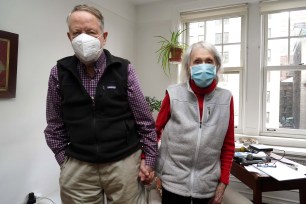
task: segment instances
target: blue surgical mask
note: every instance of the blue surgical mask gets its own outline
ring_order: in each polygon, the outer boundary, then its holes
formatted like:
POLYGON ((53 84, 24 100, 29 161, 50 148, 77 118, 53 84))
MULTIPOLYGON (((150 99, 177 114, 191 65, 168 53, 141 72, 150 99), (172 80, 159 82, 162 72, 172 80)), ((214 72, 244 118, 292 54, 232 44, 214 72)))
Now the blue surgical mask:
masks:
POLYGON ((212 64, 198 64, 191 67, 191 79, 193 79, 196 85, 202 88, 209 86, 212 82, 216 76, 216 67, 212 64))

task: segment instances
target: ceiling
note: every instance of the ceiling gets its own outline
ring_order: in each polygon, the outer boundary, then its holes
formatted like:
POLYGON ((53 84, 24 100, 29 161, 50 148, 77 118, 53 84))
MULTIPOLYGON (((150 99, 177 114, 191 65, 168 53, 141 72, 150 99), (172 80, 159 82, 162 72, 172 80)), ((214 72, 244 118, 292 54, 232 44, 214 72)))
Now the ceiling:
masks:
POLYGON ((127 0, 131 3, 132 3, 137 6, 138 5, 142 5, 151 3, 156 2, 169 2, 171 1, 175 3, 188 2, 191 0, 127 0))
POLYGON ((127 0, 130 2, 134 4, 134 5, 138 5, 147 4, 149 3, 163 1, 161 0, 127 0))

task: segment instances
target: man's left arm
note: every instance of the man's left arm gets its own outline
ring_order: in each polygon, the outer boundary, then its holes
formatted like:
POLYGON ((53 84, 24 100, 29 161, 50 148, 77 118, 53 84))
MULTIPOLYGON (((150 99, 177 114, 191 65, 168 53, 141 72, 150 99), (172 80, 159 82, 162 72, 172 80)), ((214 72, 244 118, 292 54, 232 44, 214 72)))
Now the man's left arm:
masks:
POLYGON ((154 171, 157 156, 158 152, 157 147, 157 138, 155 130, 155 123, 152 114, 149 109, 149 107, 146 101, 143 93, 141 89, 139 81, 134 68, 131 64, 129 64, 128 71, 128 99, 130 106, 131 110, 133 113, 138 129, 138 133, 141 137, 141 142, 143 147, 143 151, 145 156, 145 161, 142 161, 140 171, 146 175, 150 177, 150 172, 154 171))

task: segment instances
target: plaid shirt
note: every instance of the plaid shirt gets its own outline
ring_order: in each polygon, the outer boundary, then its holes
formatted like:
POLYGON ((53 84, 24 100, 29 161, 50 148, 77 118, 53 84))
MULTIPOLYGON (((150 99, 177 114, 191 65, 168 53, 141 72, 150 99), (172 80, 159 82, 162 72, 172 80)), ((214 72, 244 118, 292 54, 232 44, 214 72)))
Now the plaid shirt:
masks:
MULTIPOLYGON (((157 142, 155 128, 155 123, 151 113, 146 102, 133 66, 129 63, 128 70, 128 99, 130 107, 136 121, 138 128, 138 133, 141 137, 141 142, 143 146, 143 151, 145 155, 146 164, 154 168, 157 155, 157 142)), ((51 71, 49 80, 46 107, 46 112, 47 126, 44 132, 45 134, 47 144, 53 152, 58 163, 62 165, 65 155, 65 150, 70 141, 64 124, 61 110, 62 110, 61 104, 62 98, 59 83, 57 66, 54 66, 51 71)), ((106 57, 103 51, 95 66, 95 74, 92 78, 86 73, 84 65, 79 62, 77 66, 83 85, 93 100, 95 95, 97 85, 99 80, 103 74, 106 67, 106 57)))

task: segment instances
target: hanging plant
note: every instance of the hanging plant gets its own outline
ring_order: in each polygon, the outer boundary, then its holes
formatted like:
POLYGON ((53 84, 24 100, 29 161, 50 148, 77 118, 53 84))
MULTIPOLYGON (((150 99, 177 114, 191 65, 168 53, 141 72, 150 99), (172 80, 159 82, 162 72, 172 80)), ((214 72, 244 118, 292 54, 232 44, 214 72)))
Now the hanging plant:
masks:
POLYGON ((162 68, 165 74, 168 76, 170 75, 170 63, 173 62, 181 62, 183 52, 187 46, 185 43, 183 43, 179 42, 180 38, 180 37, 186 29, 185 30, 171 31, 171 37, 172 38, 168 39, 162 36, 154 36, 161 39, 158 43, 160 43, 161 47, 155 52, 158 53, 158 63, 162 62, 161 63, 162 68))

